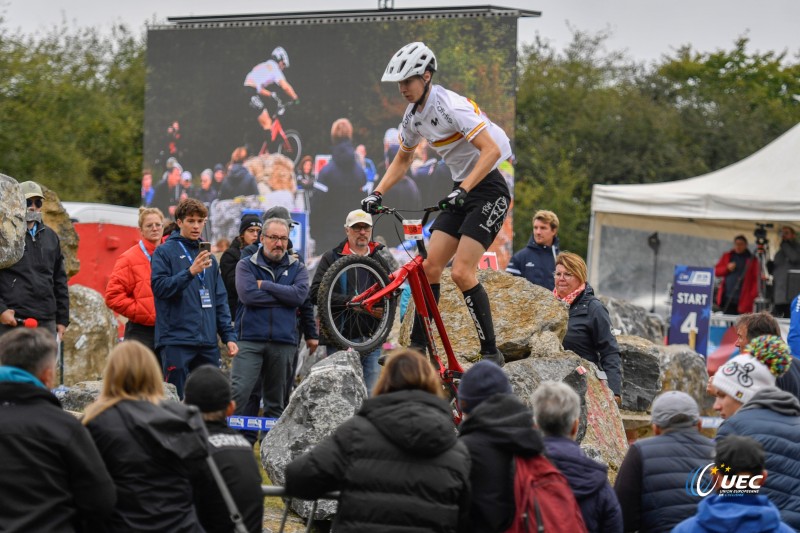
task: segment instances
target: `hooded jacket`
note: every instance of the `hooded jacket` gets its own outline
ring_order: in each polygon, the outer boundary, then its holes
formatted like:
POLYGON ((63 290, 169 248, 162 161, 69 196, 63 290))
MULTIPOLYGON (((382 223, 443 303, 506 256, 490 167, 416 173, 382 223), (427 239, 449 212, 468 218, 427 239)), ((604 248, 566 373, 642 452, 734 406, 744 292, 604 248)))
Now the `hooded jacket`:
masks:
POLYGON ((606 533, 623 532, 622 513, 616 495, 608 481, 606 466, 587 457, 576 442, 569 438, 545 436, 544 441, 547 456, 566 478, 581 509, 585 524, 589 532, 606 533))
POLYGON ((202 456, 208 453, 202 438, 194 435, 187 423, 163 406, 144 401, 124 400, 102 412, 86 425, 117 488, 118 498, 113 516, 106 522, 97 524, 92 530, 105 532, 164 531, 187 533, 203 533, 193 503, 190 473, 202 465, 202 456))
POLYGON ((768 387, 759 391, 731 417, 723 422, 717 433, 717 440, 729 435, 739 435, 751 437, 761 443, 766 453, 766 469, 770 475, 761 490, 779 509, 783 520, 792 527, 800 530, 800 469, 800 402, 791 394, 774 387, 768 387))
POLYGON ((622 378, 621 361, 618 344, 612 331, 612 327, 608 311, 600 300, 596 298, 592 287, 587 282, 585 291, 576 298, 570 306, 569 313, 568 329, 563 342, 564 350, 571 350, 583 358, 600 366, 607 373, 608 385, 615 395, 621 395, 622 385, 622 378))
POLYGON ((103 520, 112 514, 116 500, 116 490, 100 455, 89 434, 72 415, 63 411, 58 399, 32 374, 14 367, 0 366, 0 457, 3 463, 0 479, 0 492, 3 496, 0 508, 0 532, 31 532, 35 531, 70 532, 78 530, 78 523, 93 517, 103 520))
POLYGON ((304 264, 295 257, 286 253, 278 263, 269 260, 264 256, 263 251, 259 251, 239 261, 236 268, 236 286, 241 302, 237 312, 235 328, 240 340, 255 342, 273 342, 296 345, 298 341, 297 322, 297 311, 308 295, 308 273, 304 264), (260 289, 258 285, 258 280, 262 281, 260 289))
POLYGON ((199 241, 193 241, 181 236, 179 232, 174 232, 167 241, 156 249, 151 263, 152 269, 151 279, 156 311, 155 336, 155 344, 157 348, 169 345, 217 346, 217 332, 224 343, 237 340, 231 324, 231 319, 227 301, 227 293, 223 284, 216 259, 212 256, 212 265, 201 274, 194 276, 190 273, 189 268, 199 252, 199 241), (200 293, 201 288, 208 290, 211 297, 212 307, 202 308, 200 293))
POLYGON ((551 246, 537 244, 532 236, 525 247, 514 254, 506 268, 506 272, 516 276, 522 276, 532 283, 552 291, 555 287, 553 273, 555 269, 555 258, 559 251, 559 241, 556 235, 551 246))
POLYGON ((291 462, 286 469, 286 490, 291 496, 314 499, 330 491, 341 490, 338 510, 332 529, 340 533, 394 531, 409 533, 454 532, 464 526, 468 510, 470 458, 465 445, 457 440, 449 405, 442 399, 422 390, 404 390, 376 396, 365 401, 357 414, 339 427, 309 452, 291 462))
POLYGON ((134 323, 149 326, 154 326, 156 316, 154 298, 151 286, 151 258, 155 251, 155 245, 143 239, 139 242, 144 246, 149 257, 143 252, 139 243, 126 250, 116 261, 106 288, 105 297, 106 306, 134 323))
POLYGON ((239 196, 247 196, 258 195, 258 189, 256 181, 253 175, 242 165, 237 163, 232 165, 227 175, 223 181, 218 198, 220 200, 226 200, 235 198, 239 196))
POLYGON ((528 457, 540 454, 544 448, 539 431, 534 429, 533 413, 513 394, 497 394, 481 402, 465 419, 460 426, 460 439, 469 451, 472 464, 470 479, 472 490, 469 519, 466 530, 478 533, 489 533, 505 531, 511 524, 516 510, 514 499, 514 456, 528 457))
POLYGON ((699 503, 697 515, 685 520, 673 529, 672 533, 721 533, 725 532, 748 533, 793 533, 793 529, 781 521, 777 508, 764 495, 748 495, 726 496, 715 494, 705 498, 699 503))
POLYGON ((223 281, 225 285, 228 297, 229 310, 232 317, 236 316, 238 305, 238 295, 235 284, 236 272, 236 266, 242 257, 243 252, 241 238, 237 236, 226 250, 221 256, 220 261, 220 269, 223 281))
POLYGON ((69 296, 65 268, 58 235, 50 228, 39 221, 33 236, 26 230, 25 235, 25 249, 22 257, 17 263, 0 270, 0 314, 9 309, 14 309, 16 318, 34 318, 40 321, 52 321, 65 326, 69 325, 69 296))

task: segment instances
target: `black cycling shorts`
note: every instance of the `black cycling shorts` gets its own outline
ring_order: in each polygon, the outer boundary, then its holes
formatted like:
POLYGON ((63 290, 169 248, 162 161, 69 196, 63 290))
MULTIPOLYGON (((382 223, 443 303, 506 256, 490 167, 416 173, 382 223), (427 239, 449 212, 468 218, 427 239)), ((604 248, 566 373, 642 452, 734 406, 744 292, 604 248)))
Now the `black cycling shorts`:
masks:
MULTIPOLYGON (((494 169, 472 190, 468 193, 464 206, 457 210, 440 212, 431 227, 431 231, 438 230, 458 238, 465 234, 483 245, 484 249, 488 249, 500 231, 507 215, 510 202, 510 193, 505 180, 499 170, 494 169)), ((455 182, 453 189, 457 188, 461 183, 455 182)))

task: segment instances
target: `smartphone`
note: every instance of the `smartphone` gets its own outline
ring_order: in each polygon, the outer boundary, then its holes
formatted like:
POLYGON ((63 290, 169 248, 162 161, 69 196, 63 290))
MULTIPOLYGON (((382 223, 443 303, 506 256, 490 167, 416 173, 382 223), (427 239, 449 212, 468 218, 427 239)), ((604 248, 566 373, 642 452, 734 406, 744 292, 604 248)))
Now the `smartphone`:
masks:
POLYGON ((200 242, 199 244, 199 248, 200 252, 206 251, 211 252, 211 243, 209 242, 200 242))

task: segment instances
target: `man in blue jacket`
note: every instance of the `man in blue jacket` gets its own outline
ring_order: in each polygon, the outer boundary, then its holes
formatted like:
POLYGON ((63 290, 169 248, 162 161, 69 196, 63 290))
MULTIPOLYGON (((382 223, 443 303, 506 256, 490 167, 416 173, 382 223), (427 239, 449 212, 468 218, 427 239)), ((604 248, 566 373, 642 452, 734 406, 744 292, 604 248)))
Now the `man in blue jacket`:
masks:
POLYGON ((555 269, 555 259, 559 252, 558 232, 559 220, 554 211, 540 210, 535 213, 532 222, 533 226, 532 235, 526 247, 516 252, 505 270, 513 275, 524 277, 534 284, 539 285, 551 291, 554 289, 554 282, 553 273, 555 269))
POLYGON ((309 289, 309 276, 304 264, 294 256, 287 253, 290 224, 283 218, 270 218, 265 221, 262 230, 260 251, 240 260, 236 268, 235 282, 241 305, 237 310, 235 326, 242 352, 233 360, 232 375, 233 400, 237 403, 236 413, 240 415, 259 376, 263 377, 263 388, 264 416, 276 418, 280 416, 286 405, 287 374, 291 365, 298 341, 297 312, 307 297, 309 289))
POLYGON ((200 239, 208 214, 207 208, 197 199, 187 199, 178 204, 175 214, 180 232, 174 233, 153 253, 151 278, 156 310, 155 345, 160 352, 166 381, 175 385, 179 396, 183 399, 183 387, 189 372, 195 368, 205 364, 220 365, 220 355, 217 340, 218 332, 233 358, 238 354, 237 339, 232 327, 226 292, 216 259, 208 250, 199 250, 200 239))

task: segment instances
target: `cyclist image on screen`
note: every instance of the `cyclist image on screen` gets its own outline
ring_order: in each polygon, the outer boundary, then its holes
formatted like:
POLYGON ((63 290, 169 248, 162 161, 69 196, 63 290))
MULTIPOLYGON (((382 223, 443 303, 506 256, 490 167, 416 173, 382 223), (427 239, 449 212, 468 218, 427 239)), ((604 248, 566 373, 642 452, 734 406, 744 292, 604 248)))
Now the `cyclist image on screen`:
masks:
POLYGON ((280 96, 276 91, 278 87, 290 98, 296 102, 300 99, 287 80, 283 72, 290 64, 288 55, 284 47, 278 46, 272 51, 270 59, 253 67, 246 77, 244 83, 248 99, 248 106, 257 112, 257 121, 264 133, 270 131, 272 127, 272 120, 271 116, 280 101, 280 96))
MULTIPOLYGON (((438 302, 442 271, 453 258, 451 277, 463 294, 479 338, 481 358, 503 365, 505 359, 497 348, 488 294, 478 280, 476 273, 479 261, 500 230, 508 210, 510 194, 504 178, 497 169, 498 165, 512 155, 509 139, 503 130, 488 119, 474 101, 430 82, 438 67, 435 55, 424 43, 415 42, 402 47, 391 59, 380 81, 397 83, 401 94, 409 103, 399 128, 400 148, 374 192, 362 200, 362 207, 366 212, 380 213, 383 195, 404 177, 412 162, 416 145, 425 138, 451 170, 454 183, 452 192, 437 203, 442 211, 433 224, 424 270, 438 302)), ((411 336, 411 347, 425 351, 426 339, 424 326, 416 315, 411 336)))

